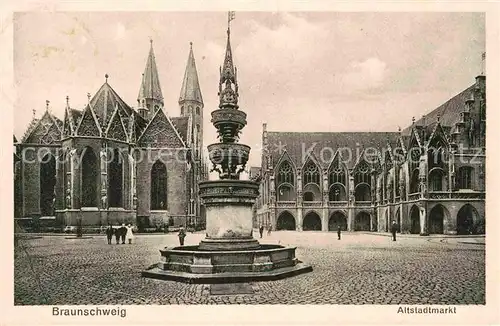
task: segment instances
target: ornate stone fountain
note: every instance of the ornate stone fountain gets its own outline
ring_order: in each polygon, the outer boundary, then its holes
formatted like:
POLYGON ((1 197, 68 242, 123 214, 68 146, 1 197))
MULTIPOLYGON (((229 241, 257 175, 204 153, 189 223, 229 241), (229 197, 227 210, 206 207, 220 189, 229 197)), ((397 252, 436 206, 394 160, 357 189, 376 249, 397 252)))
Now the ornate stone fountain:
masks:
POLYGON ((209 158, 213 165, 212 171, 218 172, 219 180, 200 182, 200 193, 206 212, 206 238, 197 246, 186 246, 161 249, 161 260, 155 268, 141 273, 145 277, 183 281, 193 283, 226 283, 277 279, 311 271, 311 267, 299 261, 295 256, 295 247, 260 244, 253 236, 253 212, 252 207, 259 194, 259 183, 240 179, 240 175, 244 170, 249 157, 250 147, 239 142, 239 135, 246 123, 246 114, 238 108, 238 96, 237 72, 233 64, 230 42, 230 31, 228 26, 228 37, 224 64, 220 71, 219 92, 219 109, 212 112, 212 122, 218 132, 219 143, 208 145, 209 158))

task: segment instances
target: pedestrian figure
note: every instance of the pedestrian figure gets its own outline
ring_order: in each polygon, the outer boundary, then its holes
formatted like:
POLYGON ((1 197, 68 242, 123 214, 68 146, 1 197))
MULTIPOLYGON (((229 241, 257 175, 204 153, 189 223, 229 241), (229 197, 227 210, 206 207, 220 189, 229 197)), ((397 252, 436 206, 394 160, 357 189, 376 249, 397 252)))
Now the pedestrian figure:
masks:
POLYGON ((259 228, 260 238, 264 237, 263 236, 264 226, 261 224, 259 228))
POLYGON ((124 244, 125 244, 125 240, 127 231, 127 228, 124 223, 123 223, 121 227, 120 228, 121 243, 124 244))
POLYGON ((341 227, 339 224, 337 230, 338 240, 341 240, 341 227))
POLYGON ((108 228, 107 226, 106 231, 107 240, 108 244, 111 244, 112 242, 113 232, 114 234, 113 228, 111 224, 108 224, 108 228))
POLYGON ((271 235, 272 227, 271 225, 268 225, 267 231, 267 235, 270 236, 271 235))
POLYGON ((396 239, 397 225, 395 221, 392 221, 391 230, 392 235, 393 239, 393 241, 396 241, 396 239))
POLYGON ((121 229, 119 225, 118 223, 118 225, 114 230, 115 237, 116 241, 116 244, 119 244, 120 242, 121 233, 121 229))
POLYGON ((129 225, 126 228, 126 239, 128 240, 128 244, 131 244, 132 243, 132 239, 134 238, 133 232, 131 224, 127 224, 129 225))
POLYGON ((181 227, 178 234, 180 245, 181 246, 185 245, 184 244, 184 240, 186 236, 186 233, 183 227, 181 227))

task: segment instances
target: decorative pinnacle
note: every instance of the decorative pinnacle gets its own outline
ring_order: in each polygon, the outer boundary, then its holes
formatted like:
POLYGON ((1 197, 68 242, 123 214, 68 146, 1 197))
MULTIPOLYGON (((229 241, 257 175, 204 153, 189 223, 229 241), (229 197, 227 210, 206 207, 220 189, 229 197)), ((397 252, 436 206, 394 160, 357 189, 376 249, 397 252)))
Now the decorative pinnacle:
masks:
POLYGON ((46 100, 46 110, 48 111, 49 110, 49 106, 50 102, 49 100, 46 100))
POLYGON ((105 77, 105 81, 107 84, 107 81, 109 76, 106 72, 105 77))
POLYGON ((437 121, 439 124, 440 120, 440 114, 437 114, 437 121))
POLYGON ((87 94, 88 102, 90 102, 91 95, 89 91, 87 94))
POLYGON ((66 103, 69 108, 69 96, 66 96, 66 103))
POLYGON ((36 114, 36 109, 33 109, 32 112, 33 120, 35 118, 36 114))
POLYGON ((402 127, 398 126, 398 132, 401 133, 401 128, 402 127))
POLYGON ((415 118, 413 115, 412 120, 412 124, 415 124, 415 118))

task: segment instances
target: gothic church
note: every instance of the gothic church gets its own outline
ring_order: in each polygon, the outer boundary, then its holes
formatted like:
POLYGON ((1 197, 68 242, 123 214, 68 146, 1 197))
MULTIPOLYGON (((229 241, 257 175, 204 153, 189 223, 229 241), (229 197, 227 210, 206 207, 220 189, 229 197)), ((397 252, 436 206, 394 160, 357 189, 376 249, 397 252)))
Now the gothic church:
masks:
POLYGON ((203 157, 203 101, 191 44, 178 104, 182 113, 178 118, 167 115, 154 53, 152 40, 137 99, 137 107, 133 108, 124 102, 108 81, 107 74, 103 84, 92 97, 88 93, 88 104, 82 109, 71 108, 68 97, 63 120, 50 113, 48 100, 46 110, 41 118, 32 120, 20 142, 14 136, 15 217, 18 222, 26 227, 37 225, 52 225, 58 227, 81 224, 87 227, 97 227, 109 224, 130 223, 144 228, 159 225, 188 225, 204 227, 204 215, 198 196, 198 182, 207 179, 208 173, 203 157))

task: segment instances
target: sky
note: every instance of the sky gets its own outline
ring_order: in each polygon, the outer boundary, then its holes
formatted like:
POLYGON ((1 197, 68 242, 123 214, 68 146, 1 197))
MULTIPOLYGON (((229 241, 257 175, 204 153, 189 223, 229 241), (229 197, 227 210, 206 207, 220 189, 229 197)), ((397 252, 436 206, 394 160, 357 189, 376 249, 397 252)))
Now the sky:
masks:
MULTIPOLYGON (((252 147, 250 165, 260 165, 262 123, 267 122, 268 131, 396 131, 411 124, 411 117, 419 118, 472 84, 482 68, 481 54, 485 51, 485 16, 481 13, 436 13, 236 12, 235 20, 231 21, 231 40, 234 62, 237 67, 241 109, 247 113, 247 123, 240 140, 252 147)), ((217 142, 215 129, 210 123, 210 112, 217 109, 219 69, 223 62, 226 40, 227 12, 70 12, 66 13, 26 12, 14 15, 14 70, 17 99, 14 106, 14 134, 21 139, 34 112, 38 118, 45 112, 46 100, 50 100, 50 111, 62 119, 67 95, 72 108, 82 109, 87 102, 87 93, 95 94, 105 80, 104 74, 109 74, 108 82, 130 106, 136 107, 138 92, 152 38, 167 115, 180 116, 178 100, 189 51, 189 42, 192 42, 204 104, 204 145, 217 142)))

